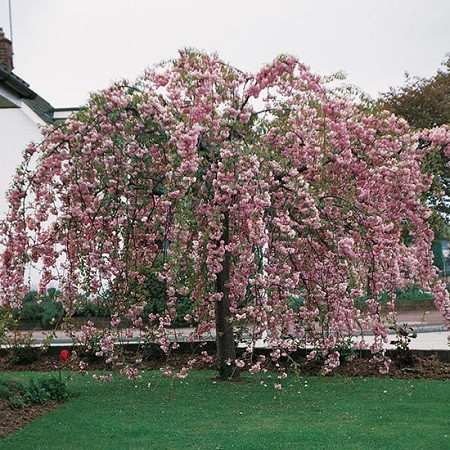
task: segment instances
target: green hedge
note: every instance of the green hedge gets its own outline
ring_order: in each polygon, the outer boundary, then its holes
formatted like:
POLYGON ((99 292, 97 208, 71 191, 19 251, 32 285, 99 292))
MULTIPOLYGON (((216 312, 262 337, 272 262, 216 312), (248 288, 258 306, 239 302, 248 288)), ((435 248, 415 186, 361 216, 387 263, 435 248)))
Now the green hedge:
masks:
MULTIPOLYGON (((26 294, 22 302, 23 306, 22 308, 13 312, 13 318, 27 323, 30 327, 37 328, 49 329, 61 323, 65 315, 63 307, 56 297, 61 293, 54 288, 50 288, 44 296, 39 296, 38 292, 32 291, 26 294)), ((165 285, 156 278, 156 276, 151 276, 145 285, 144 290, 144 298, 147 303, 141 316, 145 320, 150 313, 164 313, 164 307, 166 295, 165 285)), ((74 315, 76 317, 87 317, 91 318, 100 317, 109 318, 109 312, 107 306, 108 299, 98 303, 87 300, 80 300, 80 306, 74 315)), ((176 326, 189 326, 183 318, 187 314, 192 314, 192 305, 189 296, 182 296, 177 294, 178 300, 176 307, 178 314, 177 318, 174 322, 176 326)))

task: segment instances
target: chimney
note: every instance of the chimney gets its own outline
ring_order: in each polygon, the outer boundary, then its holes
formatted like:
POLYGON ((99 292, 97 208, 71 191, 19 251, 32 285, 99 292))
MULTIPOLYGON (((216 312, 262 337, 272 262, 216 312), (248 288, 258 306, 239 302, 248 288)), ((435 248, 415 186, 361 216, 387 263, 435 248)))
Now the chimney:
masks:
POLYGON ((12 44, 10 40, 6 38, 3 30, 0 26, 0 61, 9 71, 13 71, 13 59, 12 44))

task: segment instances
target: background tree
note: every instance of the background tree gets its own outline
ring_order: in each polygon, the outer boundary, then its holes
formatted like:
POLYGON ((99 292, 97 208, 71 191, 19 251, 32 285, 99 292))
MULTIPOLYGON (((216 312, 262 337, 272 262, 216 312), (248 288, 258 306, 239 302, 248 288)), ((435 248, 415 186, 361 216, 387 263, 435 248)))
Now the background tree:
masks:
MULTIPOLYGON (((387 338, 387 326, 381 315, 380 294, 391 292, 390 319, 394 318, 395 289, 416 284, 434 293, 436 305, 448 319, 450 312, 448 294, 437 277, 430 252, 432 233, 426 220, 430 213, 421 200, 430 180, 418 168, 427 148, 415 145, 418 137, 404 121, 386 113, 369 113, 327 90, 321 79, 292 56, 281 56, 255 74, 246 74, 224 63, 217 57, 184 50, 178 59, 151 70, 135 83, 121 82, 93 96, 85 108, 62 125, 46 128, 44 142, 28 147, 9 194, 10 210, 3 227, 4 247, 0 278, 3 308, 19 309, 25 292, 24 273, 27 264, 38 265, 42 271, 40 290, 56 279, 61 290, 60 300, 69 318, 76 311, 81 294, 109 311, 110 327, 98 330, 92 323, 83 328, 82 342, 98 339, 97 355, 121 364, 121 371, 130 377, 139 376, 136 367, 124 364, 113 343, 119 337, 129 340, 138 329, 142 338, 158 344, 166 354, 177 346, 177 328, 170 329, 177 317, 179 300, 189 298, 193 309, 183 318, 196 328, 187 341, 202 341, 215 332, 220 378, 233 380, 246 365, 252 373, 261 370, 264 358, 253 355, 254 342, 264 335, 274 363, 284 354, 310 344, 316 348, 312 355, 323 359, 325 373, 339 364, 339 348, 363 329, 372 328, 376 338, 370 348, 386 369, 383 346, 387 338), (164 308, 144 314, 155 277, 165 286, 164 308), (235 344, 246 336, 245 353, 237 358, 235 344), (368 296, 363 311, 354 304, 364 295, 368 296)), ((431 147, 448 139, 446 129, 430 134, 431 147)), ((188 366, 176 374, 167 369, 167 375, 185 376, 188 366)), ((75 335, 69 321, 65 329, 75 335)), ((363 337, 356 345, 366 347, 363 337)))
POLYGON ((435 75, 430 78, 411 77, 408 73, 406 76, 405 84, 397 88, 391 88, 390 91, 382 95, 383 106, 398 116, 404 117, 412 127, 423 129, 442 126, 450 123, 450 54, 435 75))
MULTIPOLYGON (((382 107, 401 117, 405 118, 411 126, 419 130, 450 125, 450 56, 448 56, 441 67, 433 77, 429 78, 412 77, 407 74, 405 84, 398 88, 391 88, 389 92, 382 95, 380 103, 382 107)), ((433 207, 434 213, 430 220, 437 235, 443 237, 450 238, 448 222, 450 211, 450 173, 449 156, 444 153, 445 144, 440 147, 435 147, 434 151, 427 151, 421 166, 423 171, 433 176, 431 187, 427 194, 428 203, 433 207)), ((422 140, 421 145, 430 145, 426 138, 422 140)))

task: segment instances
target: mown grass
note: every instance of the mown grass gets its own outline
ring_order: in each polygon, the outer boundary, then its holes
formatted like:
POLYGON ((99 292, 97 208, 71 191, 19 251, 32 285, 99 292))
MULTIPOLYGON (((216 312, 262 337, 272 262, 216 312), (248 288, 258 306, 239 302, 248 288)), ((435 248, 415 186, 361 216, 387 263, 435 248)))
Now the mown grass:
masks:
POLYGON ((0 449, 226 449, 304 448, 387 449, 442 449, 450 447, 449 401, 450 397, 450 383, 424 380, 358 379, 334 377, 323 378, 290 376, 282 381, 283 391, 274 390, 275 375, 247 375, 245 382, 234 384, 214 381, 214 372, 194 372, 185 380, 171 380, 163 378, 159 372, 149 372, 139 381, 127 381, 118 378, 110 383, 98 383, 87 377, 73 374, 72 389, 77 396, 64 405, 0 441, 0 449), (268 387, 260 385, 262 380, 268 387))

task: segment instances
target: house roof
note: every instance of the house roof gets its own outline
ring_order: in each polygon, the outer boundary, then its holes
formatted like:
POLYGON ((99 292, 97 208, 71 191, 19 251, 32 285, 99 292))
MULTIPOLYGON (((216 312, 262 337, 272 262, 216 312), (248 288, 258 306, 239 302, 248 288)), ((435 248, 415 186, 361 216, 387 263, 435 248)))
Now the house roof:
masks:
POLYGON ((34 92, 25 81, 7 69, 5 65, 0 62, 0 83, 2 83, 13 92, 44 121, 47 123, 52 123, 54 119, 53 116, 55 109, 51 105, 51 104, 34 92))
POLYGON ((33 98, 37 96, 37 94, 29 88, 29 84, 16 75, 12 72, 8 70, 4 64, 0 61, 0 82, 4 83, 8 87, 12 90, 18 95, 22 98, 33 98))
POLYGON ((24 103, 28 105, 39 117, 47 123, 53 123, 53 114, 55 109, 44 99, 37 94, 33 99, 25 98, 23 99, 24 103))

